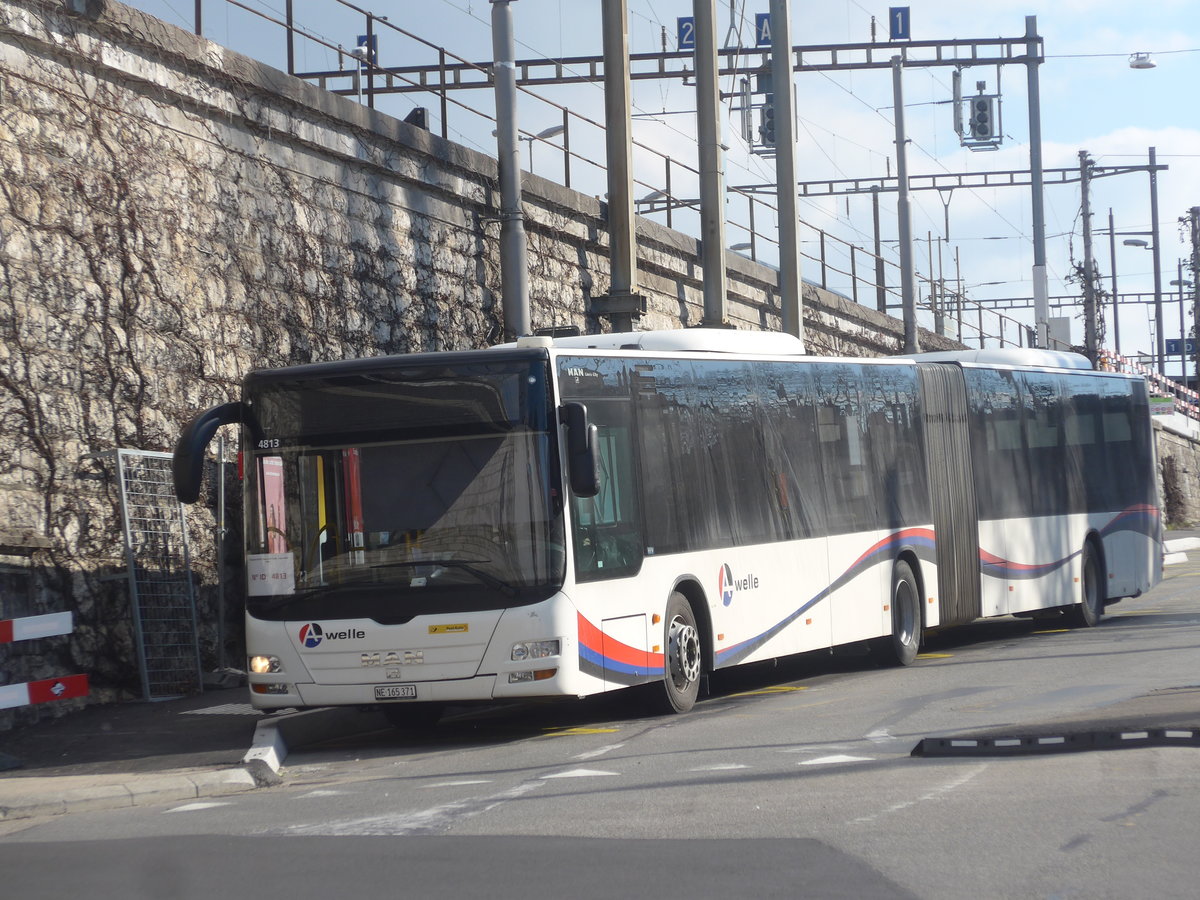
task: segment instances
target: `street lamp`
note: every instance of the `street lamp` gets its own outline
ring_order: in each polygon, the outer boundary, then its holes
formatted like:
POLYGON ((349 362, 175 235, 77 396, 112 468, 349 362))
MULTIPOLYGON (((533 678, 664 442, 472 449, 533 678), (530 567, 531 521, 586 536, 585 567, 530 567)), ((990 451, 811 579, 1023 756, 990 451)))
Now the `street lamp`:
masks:
POLYGON ((528 141, 529 145, 529 170, 533 174, 533 157, 532 148, 534 141, 540 140, 544 140, 561 135, 566 130, 564 125, 556 125, 541 131, 533 135, 518 135, 519 139, 528 141))

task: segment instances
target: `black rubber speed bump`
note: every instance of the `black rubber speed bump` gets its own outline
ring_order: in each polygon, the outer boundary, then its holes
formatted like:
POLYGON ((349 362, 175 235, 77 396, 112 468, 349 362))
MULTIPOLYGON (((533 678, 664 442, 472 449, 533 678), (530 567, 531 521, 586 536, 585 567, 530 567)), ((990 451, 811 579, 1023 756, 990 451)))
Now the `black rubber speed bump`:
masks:
POLYGON ((1183 746, 1200 747, 1200 729, 1182 728, 1150 728, 1144 729, 1090 731, 1073 733, 977 737, 969 736, 922 739, 911 752, 911 756, 935 757, 970 756, 1005 756, 1041 754, 1148 747, 1183 746))

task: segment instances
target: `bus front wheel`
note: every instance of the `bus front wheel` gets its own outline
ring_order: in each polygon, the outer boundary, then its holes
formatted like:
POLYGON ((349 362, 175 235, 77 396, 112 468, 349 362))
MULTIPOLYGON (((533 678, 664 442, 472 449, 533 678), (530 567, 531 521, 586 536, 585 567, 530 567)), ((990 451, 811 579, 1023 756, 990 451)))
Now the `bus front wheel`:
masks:
POLYGON ((686 598, 681 593, 673 592, 666 608, 664 635, 664 675, 656 706, 659 711, 667 713, 685 713, 694 706, 698 695, 702 665, 700 638, 693 612, 686 598))
POLYGON ((872 646, 880 660, 886 664, 905 666, 912 664, 916 658, 920 644, 922 615, 918 582, 908 562, 900 560, 895 563, 892 580, 891 601, 892 634, 874 641, 872 646))
POLYGON ((1100 622, 1104 608, 1104 598, 1101 592, 1102 582, 1098 555, 1095 551, 1091 542, 1084 545, 1081 570, 1081 602, 1070 607, 1067 613, 1068 623, 1073 627, 1094 627, 1100 622))

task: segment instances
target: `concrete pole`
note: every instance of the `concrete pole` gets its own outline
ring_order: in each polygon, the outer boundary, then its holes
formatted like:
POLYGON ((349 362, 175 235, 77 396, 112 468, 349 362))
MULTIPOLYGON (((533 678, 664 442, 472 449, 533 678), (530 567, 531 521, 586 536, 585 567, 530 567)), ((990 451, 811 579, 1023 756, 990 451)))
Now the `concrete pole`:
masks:
POLYGON ((795 115, 795 95, 793 75, 790 12, 788 0, 771 0, 770 7, 772 35, 771 62, 772 81, 776 114, 776 175, 779 222, 779 289, 782 319, 782 331, 804 340, 803 307, 797 190, 795 115))
POLYGON ((1083 297, 1084 303, 1084 323, 1085 329, 1084 344, 1085 354, 1094 368, 1098 357, 1098 337, 1097 306, 1095 290, 1095 266, 1092 242, 1090 199, 1090 175, 1092 162, 1086 150, 1079 150, 1081 195, 1081 211, 1084 251, 1083 271, 1084 287, 1083 297))
POLYGON ((1044 203, 1044 172, 1043 168, 1039 80, 1038 41, 1036 16, 1026 16, 1026 61, 1027 71, 1033 246, 1034 257, 1032 275, 1034 295, 1036 346, 1045 349, 1048 345, 1049 299, 1046 254, 1046 233, 1044 203))
POLYGON ((891 60, 893 76, 895 129, 896 135, 898 210, 898 231, 904 328, 904 354, 920 353, 916 313, 916 299, 911 220, 911 207, 909 191, 902 77, 902 58, 894 55, 891 60))
POLYGON ((1163 303, 1162 296, 1161 262, 1159 232, 1159 219, 1156 165, 1156 148, 1149 147, 1149 163, 1152 245, 1152 255, 1154 291, 1154 303, 1156 334, 1156 353, 1158 373, 1164 377, 1166 364, 1163 303))
POLYGON ((495 85, 498 148, 497 153, 501 199, 500 220, 501 282, 505 338, 510 339, 531 333, 528 286, 527 244, 521 205, 521 160, 518 137, 516 106, 515 46, 510 0, 492 0, 493 70, 495 85))
POLYGON ((606 314, 616 332, 632 331, 641 310, 641 299, 637 293, 638 284, 633 177, 631 109, 628 33, 628 0, 602 0, 606 131, 607 184, 608 188, 607 208, 610 248, 610 293, 595 306, 606 314))
POLYGON ((710 327, 727 327, 726 309, 725 228, 725 201, 723 157, 720 139, 720 105, 715 22, 715 0, 693 0, 695 31, 695 59, 700 177, 701 225, 704 306, 703 325, 710 327))

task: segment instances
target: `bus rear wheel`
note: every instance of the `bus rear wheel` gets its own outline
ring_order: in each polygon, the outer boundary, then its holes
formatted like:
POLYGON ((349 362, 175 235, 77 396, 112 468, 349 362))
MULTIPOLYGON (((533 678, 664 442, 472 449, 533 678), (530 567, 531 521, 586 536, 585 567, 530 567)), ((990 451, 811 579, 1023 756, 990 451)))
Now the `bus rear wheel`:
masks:
POLYGON ((908 666, 914 662, 919 651, 922 617, 918 583, 909 563, 899 559, 893 569, 891 600, 892 634, 873 641, 872 647, 880 661, 888 665, 908 666))
POLYGON ((686 598, 681 593, 673 592, 666 608, 664 631, 664 670, 663 679, 654 704, 657 711, 665 713, 681 713, 689 711, 695 704, 699 691, 702 662, 700 638, 693 612, 686 598))
POLYGON ((1081 602, 1070 607, 1067 613, 1068 623, 1073 627, 1095 627, 1101 620, 1104 608, 1104 598, 1101 593, 1102 582, 1098 556, 1090 542, 1084 545, 1081 572, 1081 602))

